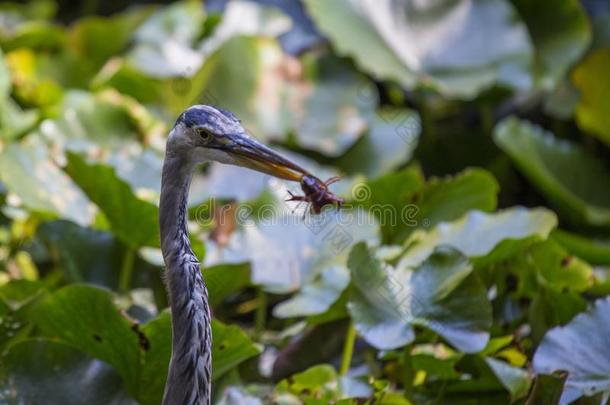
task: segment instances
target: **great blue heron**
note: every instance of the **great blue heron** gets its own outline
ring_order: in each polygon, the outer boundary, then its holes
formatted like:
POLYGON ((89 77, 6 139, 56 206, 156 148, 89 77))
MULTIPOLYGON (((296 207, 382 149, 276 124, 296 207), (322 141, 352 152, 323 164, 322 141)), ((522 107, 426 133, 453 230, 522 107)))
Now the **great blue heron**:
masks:
POLYGON ((169 135, 163 168, 159 212, 161 246, 166 267, 166 279, 172 316, 172 353, 163 400, 164 405, 192 405, 209 404, 211 399, 211 322, 207 290, 200 271, 200 266, 190 246, 187 228, 187 199, 193 171, 198 164, 208 160, 241 166, 292 181, 300 181, 308 172, 251 137, 232 113, 206 105, 197 105, 189 108, 180 115, 169 135))

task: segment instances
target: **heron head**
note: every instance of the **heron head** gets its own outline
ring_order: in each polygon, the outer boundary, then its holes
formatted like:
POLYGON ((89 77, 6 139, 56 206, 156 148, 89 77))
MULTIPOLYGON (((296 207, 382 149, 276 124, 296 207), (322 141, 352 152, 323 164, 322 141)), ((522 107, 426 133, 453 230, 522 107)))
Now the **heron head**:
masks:
POLYGON ((216 161, 245 167, 281 178, 296 181, 300 181, 307 171, 295 163, 282 156, 252 137, 233 113, 219 108, 206 105, 195 105, 184 111, 178 118, 168 141, 168 146, 171 145, 176 149, 186 150, 195 161, 216 161))

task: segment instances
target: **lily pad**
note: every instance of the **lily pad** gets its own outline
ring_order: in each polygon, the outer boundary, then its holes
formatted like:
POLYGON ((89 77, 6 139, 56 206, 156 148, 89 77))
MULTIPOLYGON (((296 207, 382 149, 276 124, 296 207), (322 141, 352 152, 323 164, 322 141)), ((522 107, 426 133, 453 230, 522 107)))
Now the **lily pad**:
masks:
MULTIPOLYGON (((61 289, 37 303, 28 314, 28 319, 40 329, 44 336, 56 339, 87 354, 110 364, 123 380, 125 389, 142 403, 152 405, 161 401, 166 373, 171 353, 171 319, 169 311, 162 312, 159 316, 140 327, 121 313, 113 302, 113 294, 109 291, 85 285, 71 285, 61 289)), ((261 350, 259 346, 253 343, 239 327, 226 325, 213 320, 212 329, 214 340, 212 349, 213 363, 213 380, 218 379, 245 360, 259 354, 261 350)))
POLYGON ((406 243, 410 247, 399 263, 398 267, 414 267, 423 262, 434 250, 438 246, 451 246, 470 258, 492 260, 493 256, 505 257, 520 246, 519 241, 544 240, 557 224, 557 217, 550 211, 543 208, 528 209, 521 207, 515 207, 491 214, 478 211, 471 211, 459 220, 452 222, 442 222, 429 231, 419 230, 413 233, 406 243))
POLYGON ((572 64, 576 62, 587 49, 591 41, 591 28, 583 5, 577 0, 559 0, 553 3, 553 8, 542 2, 535 2, 524 0, 510 0, 526 24, 531 38, 535 47, 535 65, 533 69, 538 85, 545 89, 552 89, 565 74, 572 64))
POLYGON ((121 378, 110 366, 103 362, 90 357, 74 348, 63 343, 42 339, 33 339, 17 343, 2 358, 3 375, 0 379, 0 399, 3 403, 56 404, 75 405, 85 403, 96 405, 132 405, 136 402, 127 395, 122 386, 121 378))
POLYGON ((144 246, 159 246, 158 227, 158 209, 156 205, 139 199, 134 195, 128 184, 119 179, 111 167, 101 164, 89 164, 79 155, 72 153, 67 153, 68 163, 65 170, 72 178, 85 192, 93 202, 97 205, 107 218, 114 233, 122 242, 134 249, 144 246))
POLYGON ((61 341, 111 365, 123 379, 126 388, 130 393, 135 394, 138 379, 139 357, 139 342, 138 335, 132 328, 134 323, 119 313, 112 300, 112 295, 109 291, 85 285, 70 285, 59 290, 36 304, 29 315, 29 319, 42 330, 44 336, 51 338, 57 338, 61 341))
POLYGON ((574 223, 608 227, 610 223, 610 188, 610 166, 603 160, 589 153, 583 148, 571 142, 557 139, 550 133, 530 123, 512 117, 501 122, 495 129, 494 138, 499 147, 505 151, 528 179, 538 188, 563 215, 567 219, 574 223))
POLYGON ((410 343, 415 337, 412 325, 422 325, 433 330, 463 352, 477 352, 485 347, 489 338, 489 329, 491 325, 491 305, 487 299, 485 287, 476 275, 472 274, 472 267, 464 256, 454 249, 448 248, 437 249, 419 268, 413 270, 389 268, 373 257, 364 244, 357 244, 350 254, 349 266, 355 288, 348 304, 348 308, 358 332, 372 345, 380 349, 394 349, 410 343))
POLYGON ((244 126, 255 136, 264 139, 272 138, 281 139, 289 127, 289 109, 284 101, 287 96, 286 84, 279 74, 284 58, 278 43, 274 39, 259 37, 235 37, 226 41, 223 46, 207 58, 204 65, 192 78, 189 91, 182 96, 187 102, 220 105, 236 114, 242 121, 244 126))
POLYGON ((118 286, 118 270, 121 264, 122 251, 118 242, 111 233, 85 228, 68 221, 61 220, 47 222, 40 225, 37 231, 38 236, 47 246, 53 258, 57 260, 68 281, 73 282, 88 282, 112 288, 118 286))
POLYGON ((515 88, 528 88, 531 84, 528 68, 532 60, 533 51, 525 24, 515 18, 515 11, 509 2, 497 0, 491 1, 441 1, 431 4, 414 1, 351 1, 345 0, 329 2, 322 0, 306 0, 305 3, 323 33, 328 35, 339 53, 352 56, 361 67, 379 79, 394 80, 411 89, 420 84, 431 84, 445 95, 464 98, 472 98, 482 90, 496 83, 505 84, 515 88), (498 47, 499 42, 505 45, 498 47))
POLYGON ((377 131, 380 125, 373 117, 378 98, 377 92, 372 83, 343 62, 334 58, 324 58, 317 61, 315 77, 305 79, 300 88, 301 105, 296 99, 291 111, 295 121, 295 131, 298 144, 305 149, 315 150, 325 155, 336 157, 340 156, 366 132, 370 121, 377 125, 377 131))
POLYGON ((133 35, 135 46, 129 53, 128 60, 142 72, 152 77, 163 79, 174 76, 186 76, 200 68, 203 58, 203 54, 195 50, 192 45, 201 32, 205 16, 202 3, 185 1, 176 3, 159 9, 153 13, 138 27, 133 35))
POLYGON ((421 131, 421 124, 419 116, 415 111, 407 109, 386 108, 376 111, 373 118, 369 118, 369 130, 366 135, 360 138, 355 145, 335 163, 349 173, 361 173, 370 178, 375 178, 396 168, 410 160, 417 145, 421 131))
POLYGON ((377 220, 365 211, 360 209, 338 211, 330 209, 323 211, 321 215, 299 212, 292 212, 290 207, 282 200, 286 194, 285 188, 279 187, 271 198, 257 212, 252 206, 246 205, 238 208, 240 228, 232 236, 228 245, 221 249, 213 243, 209 243, 206 258, 206 266, 226 262, 238 263, 249 261, 252 267, 252 282, 263 286, 267 292, 284 293, 303 290, 289 300, 276 307, 275 314, 282 317, 310 315, 325 312, 339 296, 350 280, 346 264, 350 247, 359 241, 365 241, 371 244, 379 243, 377 220), (296 304, 300 302, 312 304, 307 306, 296 304))
MULTIPOLYGON (((166 379, 166 372, 168 368, 171 355, 172 340, 171 323, 171 316, 169 311, 163 311, 159 316, 142 326, 141 330, 148 343, 148 349, 142 354, 143 362, 141 367, 138 400, 145 405, 153 405, 161 402, 166 379)), ((212 348, 212 381, 217 381, 228 372, 244 361, 261 353, 261 347, 251 341, 239 327, 231 325, 225 325, 213 319, 212 326, 213 343, 212 348)))
POLYGON ((578 315, 567 325, 554 328, 548 331, 535 353, 533 361, 534 370, 538 373, 549 374, 557 370, 564 370, 568 372, 568 377, 561 400, 561 404, 567 404, 583 395, 590 396, 600 392, 610 393, 610 352, 607 345, 607 337, 610 333, 610 298, 597 300, 589 311, 578 315))
POLYGON ((90 224, 93 218, 94 210, 84 194, 74 183, 50 158, 47 148, 37 140, 30 137, 22 142, 8 145, 0 155, 0 177, 8 190, 15 194, 24 206, 32 210, 56 217, 69 219, 83 226, 90 224))

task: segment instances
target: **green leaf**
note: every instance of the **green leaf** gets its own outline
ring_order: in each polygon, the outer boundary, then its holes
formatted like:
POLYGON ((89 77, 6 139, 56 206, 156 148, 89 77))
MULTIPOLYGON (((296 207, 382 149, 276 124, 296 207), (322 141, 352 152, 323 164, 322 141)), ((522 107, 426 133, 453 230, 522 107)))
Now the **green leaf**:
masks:
POLYGON ((9 96, 11 89, 11 79, 10 72, 6 63, 4 59, 4 55, 0 49, 0 105, 4 105, 5 100, 9 96))
POLYGON ((212 349, 213 375, 213 381, 221 377, 244 361, 261 353, 263 348, 260 345, 253 343, 243 331, 237 325, 226 325, 217 321, 212 321, 212 327, 213 345, 212 349))
POLYGON ((372 131, 381 130, 379 121, 374 118, 378 97, 375 87, 368 79, 339 59, 327 57, 317 61, 316 70, 316 76, 308 80, 295 90, 301 90, 303 100, 299 104, 297 99, 291 110, 291 115, 295 123, 296 142, 303 148, 317 151, 328 156, 337 157, 345 153, 365 132, 370 121, 372 131), (311 87, 309 91, 303 92, 303 87, 311 87))
POLYGON ((118 286, 118 270, 121 264, 122 251, 116 239, 109 233, 81 227, 69 221, 51 221, 40 225, 37 231, 38 237, 46 244, 52 255, 58 261, 67 280, 71 282, 81 282, 85 281, 111 288, 118 286))
POLYGON ((551 238, 561 245, 571 253, 593 264, 607 265, 610 264, 610 242, 603 240, 599 240, 568 232, 560 229, 556 229, 551 233, 551 238))
MULTIPOLYGON (((428 228, 442 222, 457 220, 470 210, 479 210, 489 212, 495 210, 497 203, 497 196, 499 189, 498 183, 490 173, 484 170, 476 169, 467 169, 452 177, 438 178, 432 178, 426 184, 421 197, 416 204, 417 209, 405 218, 419 227, 428 228)), ((396 238, 394 242, 401 242, 417 228, 408 225, 396 238)))
POLYGON ((4 101, 0 100, 0 104, 2 108, 0 111, 0 139, 8 140, 12 140, 22 135, 32 128, 37 122, 39 118, 39 110, 33 109, 24 110, 12 99, 9 98, 4 101))
POLYGON ((307 316, 321 314, 328 310, 341 294, 347 286, 349 282, 349 275, 341 268, 332 266, 327 269, 319 273, 308 283, 304 285, 298 293, 288 300, 281 303, 273 309, 274 316, 281 318, 285 318, 297 316, 307 316))
POLYGON ((138 391, 137 396, 138 401, 144 405, 156 405, 162 402, 163 395, 169 363, 171 355, 172 346, 171 315, 169 310, 165 310, 155 318, 149 321, 140 328, 141 331, 148 341, 148 350, 142 352, 138 391))
POLYGON ((610 94, 610 79, 607 74, 610 61, 610 49, 603 49, 594 52, 585 59, 581 64, 577 66, 573 73, 573 81, 580 93, 580 101, 576 108, 576 117, 578 125, 584 130, 595 135, 607 145, 610 146, 610 108, 607 101, 610 94))
POLYGON ((509 255, 527 242, 546 239, 557 223, 555 215, 549 210, 542 208, 527 209, 522 207, 515 207, 491 214, 484 213, 479 211, 472 211, 457 221, 441 223, 429 231, 419 230, 412 234, 406 243, 409 248, 399 263, 398 267, 413 267, 418 265, 430 255, 437 246, 451 246, 470 258, 479 259, 479 262, 488 262, 498 260, 509 255))
POLYGON ((210 305, 213 307, 220 304, 224 298, 243 289, 251 284, 251 272, 250 265, 245 262, 240 264, 221 264, 204 268, 203 275, 208 290, 210 301, 210 305))
POLYGON ((475 352, 483 349, 489 338, 488 330, 491 324, 491 309, 484 286, 476 276, 471 274, 473 268, 460 253, 452 249, 437 249, 417 270, 395 269, 382 266, 381 262, 372 257, 365 245, 359 244, 352 249, 349 261, 350 270, 355 288, 348 304, 348 308, 358 332, 371 344, 380 349, 391 349, 403 346, 413 340, 414 334, 411 325, 416 324, 425 326, 439 334, 461 350, 467 352, 475 352))
POLYGON ((204 55, 195 51, 191 46, 202 31, 205 17, 202 5, 196 1, 184 1, 175 3, 156 10, 137 28, 132 37, 136 45, 130 51, 128 57, 131 63, 139 70, 152 77, 161 78, 166 78, 174 76, 183 76, 199 68, 204 55))
POLYGON ((540 278, 541 283, 547 287, 559 291, 569 291, 582 292, 590 287, 593 277, 593 270, 589 264, 576 257, 570 255, 559 245, 551 240, 533 245, 529 250, 529 254, 540 278))
POLYGON ((530 386, 530 380, 527 371, 517 367, 512 366, 505 362, 486 356, 485 361, 502 384, 510 393, 513 399, 522 397, 527 394, 530 386))
POLYGON ((392 240, 403 227, 413 226, 413 214, 419 210, 415 204, 417 196, 424 187, 424 178, 420 168, 416 166, 411 166, 398 172, 391 172, 381 177, 363 184, 356 184, 352 189, 352 197, 355 202, 361 204, 371 212, 378 220, 381 226, 383 240, 387 242, 392 240))
POLYGON ((560 292, 545 288, 538 287, 538 291, 534 296, 528 310, 528 317, 532 331, 531 333, 533 342, 540 342, 547 331, 554 326, 567 324, 574 316, 587 309, 587 302, 579 295, 573 292, 560 292))
POLYGON ((127 183, 118 178, 112 168, 101 164, 89 164, 79 155, 72 153, 67 153, 68 163, 65 170, 84 191, 93 202, 97 205, 107 218, 114 233, 122 242, 134 249, 143 246, 159 246, 158 227, 158 209, 155 205, 137 198, 127 183))
POLYGON ((138 380, 139 358, 139 344, 138 335, 133 328, 134 323, 121 315, 113 303, 113 296, 109 291, 85 285, 70 285, 59 290, 36 304, 29 314, 29 318, 48 338, 55 338, 111 365, 123 379, 126 389, 133 394, 138 380))
POLYGON ((590 396, 600 392, 610 393, 610 351, 607 344, 607 338, 610 333, 610 299, 606 298, 596 301, 591 309, 585 313, 579 314, 566 326, 553 328, 545 336, 535 353, 533 361, 533 366, 536 373, 549 374, 558 370, 564 370, 568 372, 568 377, 560 403, 569 403, 583 395, 590 396))
MULTIPOLYGON (((263 211, 257 213, 250 204, 242 206, 240 227, 233 233, 227 246, 221 247, 212 242, 208 243, 205 266, 227 262, 238 263, 250 261, 252 270, 252 283, 261 286, 268 292, 283 294, 302 289, 302 292, 274 308, 274 314, 284 317, 302 316, 323 313, 337 300, 349 283, 349 274, 346 263, 350 247, 359 241, 375 244, 379 242, 378 227, 375 218, 362 209, 344 210, 325 209, 319 216, 297 212, 285 202, 286 188, 282 185, 277 187, 265 202, 263 211), (281 268, 285 271, 276 271, 281 268)), ((297 193, 298 184, 293 190, 297 193)))
POLYGON ((334 163, 349 173, 361 173, 370 178, 376 178, 402 165, 410 160, 417 145, 421 131, 421 122, 418 114, 414 110, 395 108, 384 108, 376 111, 374 117, 369 120, 369 130, 351 149, 334 163))
MULTIPOLYGON (((100 154, 100 149, 110 152, 131 147, 138 141, 138 123, 133 119, 124 97, 112 91, 95 94, 79 91, 68 91, 65 96, 62 107, 62 117, 55 119, 45 120, 40 127, 40 133, 54 148, 79 152, 86 152, 92 155, 100 154)), ((131 109, 139 109, 138 113, 142 116, 147 117, 147 112, 137 105, 131 109)))
POLYGON ((578 224, 586 224, 596 226, 610 226, 610 191, 610 179, 608 175, 610 168, 605 161, 589 153, 584 149, 570 142, 556 139, 553 135, 532 124, 513 117, 501 122, 495 129, 494 138, 499 147, 505 151, 523 173, 550 201, 563 215, 566 219, 578 224))
POLYGON ((436 86, 441 93, 451 97, 473 98, 482 90, 498 82, 513 87, 529 87, 528 66, 532 60, 533 52, 525 25, 519 20, 514 18, 514 11, 508 2, 496 0, 475 2, 461 1, 439 1, 433 7, 413 1, 397 2, 386 0, 380 2, 307 0, 305 4, 322 32, 330 38, 338 53, 353 56, 358 65, 379 79, 397 81, 410 90, 419 84, 436 86), (500 49, 494 45, 499 43, 507 45, 500 49), (469 40, 471 35, 476 35, 477 41, 469 40))
POLYGON ((0 155, 0 177, 7 189, 17 195, 24 206, 31 210, 56 217, 69 219, 81 225, 87 225, 92 221, 93 213, 87 198, 68 176, 58 168, 50 158, 48 150, 37 140, 30 137, 21 143, 8 145, 0 155))
POLYGON ((331 403, 339 397, 339 384, 335 370, 330 365, 317 365, 301 373, 293 375, 288 379, 283 380, 278 383, 274 391, 274 396, 276 401, 287 400, 295 397, 299 398, 307 404, 315 405, 319 405, 331 403))
POLYGON ((550 375, 542 374, 537 375, 534 381, 532 389, 526 401, 525 405, 534 405, 538 404, 553 405, 559 405, 561 396, 567 375, 566 371, 560 371, 550 375))
POLYGON ((69 46, 78 53, 83 62, 88 63, 94 66, 98 69, 111 57, 123 51, 127 45, 131 35, 136 26, 150 13, 151 8, 132 9, 126 12, 109 17, 94 16, 81 18, 71 27, 68 38, 69 46))
POLYGON ((207 58, 204 65, 192 78, 188 91, 173 96, 184 103, 174 112, 178 113, 185 107, 196 102, 205 104, 220 105, 236 114, 243 121, 243 125, 254 135, 263 139, 271 136, 281 138, 288 128, 288 106, 279 101, 286 97, 285 86, 276 74, 282 55, 281 49, 276 41, 269 38, 253 37, 235 37, 225 42, 222 47, 207 58))
POLYGON ((56 404, 75 405, 85 403, 95 405, 131 405, 134 401, 123 391, 121 379, 113 369, 106 364, 90 357, 68 345, 58 342, 42 339, 33 339, 17 343, 2 358, 2 367, 0 379, 0 399, 3 403, 56 404))
POLYGON ((549 89, 553 88, 566 73, 573 63, 579 59, 587 49, 591 41, 591 30, 586 12, 578 0, 559 0, 554 2, 552 8, 542 2, 523 0, 510 0, 526 23, 531 38, 534 44, 536 57, 533 69, 535 76, 542 88, 549 89))

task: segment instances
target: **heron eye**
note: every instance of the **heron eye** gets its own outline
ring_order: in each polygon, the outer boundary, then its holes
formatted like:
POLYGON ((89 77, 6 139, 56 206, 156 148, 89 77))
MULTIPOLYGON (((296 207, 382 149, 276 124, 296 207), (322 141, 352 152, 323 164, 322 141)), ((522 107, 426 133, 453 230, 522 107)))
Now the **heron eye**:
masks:
POLYGON ((207 142, 211 140, 212 136, 212 135, 210 132, 203 128, 200 127, 196 129, 196 130, 198 134, 202 139, 203 141, 207 142))

